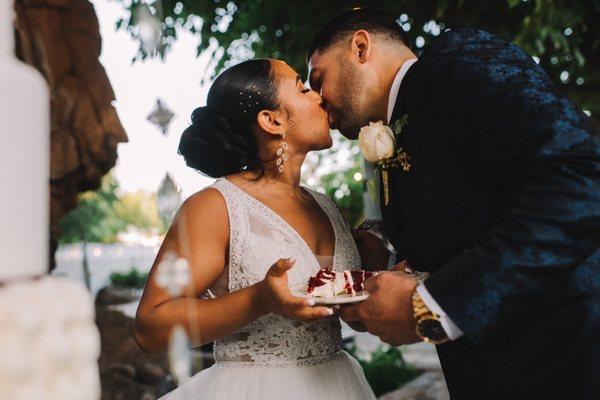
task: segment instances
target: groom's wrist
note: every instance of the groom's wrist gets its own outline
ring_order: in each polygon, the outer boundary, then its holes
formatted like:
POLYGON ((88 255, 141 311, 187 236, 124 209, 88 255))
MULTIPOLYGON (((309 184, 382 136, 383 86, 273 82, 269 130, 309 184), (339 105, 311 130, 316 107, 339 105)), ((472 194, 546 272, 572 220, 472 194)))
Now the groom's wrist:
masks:
POLYGON ((449 341, 450 339, 442 324, 441 317, 429 309, 421 297, 417 289, 415 287, 412 297, 413 314, 415 322, 415 331, 421 340, 427 343, 436 344, 441 344, 449 341))

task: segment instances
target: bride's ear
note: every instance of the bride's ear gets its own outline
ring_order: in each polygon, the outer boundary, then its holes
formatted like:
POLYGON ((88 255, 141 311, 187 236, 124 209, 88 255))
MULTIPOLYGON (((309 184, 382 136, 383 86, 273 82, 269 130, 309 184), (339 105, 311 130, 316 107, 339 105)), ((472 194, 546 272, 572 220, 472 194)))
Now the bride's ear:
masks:
POLYGON ((260 129, 269 134, 280 136, 286 131, 283 125, 283 117, 280 112, 276 111, 267 110, 263 110, 258 113, 257 118, 257 124, 260 129))

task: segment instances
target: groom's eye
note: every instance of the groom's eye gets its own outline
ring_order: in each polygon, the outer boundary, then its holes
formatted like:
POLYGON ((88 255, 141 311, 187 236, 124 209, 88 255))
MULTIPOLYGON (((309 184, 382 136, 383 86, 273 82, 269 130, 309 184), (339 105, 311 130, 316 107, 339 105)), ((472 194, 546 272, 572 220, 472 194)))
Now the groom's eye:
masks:
POLYGON ((310 85, 311 89, 320 94, 321 88, 321 76, 319 76, 317 80, 313 77, 310 81, 310 85))
POLYGON ((301 93, 305 93, 304 94, 309 92, 312 90, 307 88, 303 90, 302 89, 301 93))

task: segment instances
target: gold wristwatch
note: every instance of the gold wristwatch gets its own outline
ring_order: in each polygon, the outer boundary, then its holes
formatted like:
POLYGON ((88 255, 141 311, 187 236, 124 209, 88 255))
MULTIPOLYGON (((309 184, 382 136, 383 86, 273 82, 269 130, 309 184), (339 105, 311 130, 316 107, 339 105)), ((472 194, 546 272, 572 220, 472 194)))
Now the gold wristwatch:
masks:
POLYGON ((412 298, 413 312, 416 323, 416 333, 424 342, 437 345, 450 341, 441 323, 440 316, 432 312, 425 304, 416 290, 413 293, 412 298))

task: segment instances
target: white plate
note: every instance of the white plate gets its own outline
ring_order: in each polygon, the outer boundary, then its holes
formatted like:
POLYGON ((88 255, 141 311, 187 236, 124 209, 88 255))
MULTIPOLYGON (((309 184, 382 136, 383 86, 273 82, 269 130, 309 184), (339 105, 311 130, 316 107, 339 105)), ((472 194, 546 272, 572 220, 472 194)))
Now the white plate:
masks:
POLYGON ((337 295, 333 298, 315 297, 308 295, 306 291, 300 290, 292 290, 292 294, 297 297, 300 297, 310 299, 314 299, 316 305, 337 305, 353 303, 360 302, 365 300, 369 297, 369 293, 365 291, 360 292, 352 295, 348 294, 343 294, 337 295))

